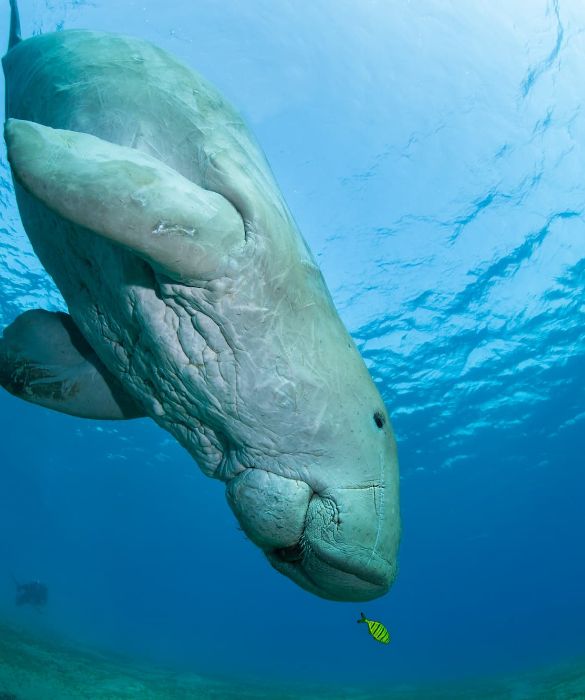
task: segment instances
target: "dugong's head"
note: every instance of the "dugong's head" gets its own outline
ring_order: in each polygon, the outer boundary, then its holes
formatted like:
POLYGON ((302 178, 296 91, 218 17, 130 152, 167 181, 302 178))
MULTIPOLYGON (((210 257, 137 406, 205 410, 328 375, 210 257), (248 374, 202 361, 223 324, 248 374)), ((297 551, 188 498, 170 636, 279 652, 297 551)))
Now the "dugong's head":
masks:
MULTIPOLYGON (((225 482, 228 502, 249 539, 262 549, 272 566, 311 592, 334 601, 363 601, 385 594, 394 580, 399 539, 398 472, 395 442, 386 408, 361 356, 337 314, 324 281, 253 142, 245 142, 244 148, 228 147, 206 162, 205 178, 196 172, 190 179, 152 156, 87 135, 11 120, 6 132, 11 164, 21 187, 78 229, 50 268, 68 303, 73 318, 99 357, 138 404, 188 449, 206 473, 225 482), (78 263, 73 243, 80 246, 79 257, 108 261, 110 276, 107 288, 97 280, 84 297, 77 290, 90 287, 86 264, 78 263), (59 272, 67 261, 66 275, 59 272)), ((20 197, 21 211, 34 204, 20 197)))
POLYGON ((241 396, 249 397, 240 404, 240 419, 255 427, 244 440, 237 429, 232 434, 237 444, 247 444, 239 452, 239 472, 228 476, 226 491, 229 503, 247 537, 262 549, 272 566, 306 589, 322 597, 340 601, 364 601, 386 594, 395 578, 400 534, 398 465, 395 441, 388 412, 355 344, 339 318, 323 278, 286 208, 262 199, 265 208, 240 200, 245 222, 254 221, 248 233, 254 241, 252 262, 254 284, 237 285, 249 290, 250 308, 259 305, 263 312, 247 314, 246 330, 237 334, 248 353, 241 353, 237 371, 241 396))
MULTIPOLYGON (((240 308, 239 320, 247 319, 237 330, 236 374, 239 393, 238 419, 224 428, 237 446, 238 471, 225 473, 227 499, 247 537, 262 549, 272 566, 306 589, 322 597, 340 601, 364 601, 386 594, 396 575, 400 529, 398 467, 396 447, 388 412, 359 352, 336 311, 322 275, 284 204, 275 196, 271 202, 265 194, 254 201, 232 195, 246 224, 249 249, 232 280, 247 311, 240 308)), ((241 191, 242 185, 227 192, 241 191)), ((227 163, 223 172, 231 172, 227 163)))
MULTIPOLYGON (((287 436, 290 452, 264 456, 257 464, 230 479, 227 484, 228 500, 244 531, 263 550, 273 567, 288 576, 306 589, 326 598, 344 601, 358 601, 372 599, 387 592, 396 575, 396 559, 399 540, 398 479, 395 445, 387 414, 375 388, 355 357, 354 376, 338 376, 345 386, 333 386, 327 381, 315 392, 313 412, 306 406, 283 417, 282 433, 287 436), (301 422, 307 431, 313 431, 311 442, 298 435, 293 422, 301 422)), ((290 379, 298 388, 300 405, 305 380, 290 379)))

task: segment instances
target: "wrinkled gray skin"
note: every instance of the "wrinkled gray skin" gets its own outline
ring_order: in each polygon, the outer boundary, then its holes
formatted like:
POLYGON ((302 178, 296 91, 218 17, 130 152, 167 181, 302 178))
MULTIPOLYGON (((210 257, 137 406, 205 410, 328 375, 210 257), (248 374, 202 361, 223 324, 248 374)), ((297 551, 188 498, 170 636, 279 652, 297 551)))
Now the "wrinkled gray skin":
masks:
POLYGON ((322 277, 285 204, 264 157, 239 116, 207 82, 163 51, 137 39, 85 31, 66 31, 17 42, 5 57, 7 124, 5 134, 22 220, 36 253, 64 296, 71 316, 40 311, 26 312, 6 330, 0 344, 0 381, 11 393, 49 408, 86 417, 119 419, 147 415, 177 438, 207 474, 225 482, 228 501, 247 536, 262 549, 273 566, 312 593, 339 601, 363 601, 385 594, 395 577, 399 530, 397 456, 390 422, 378 391, 336 311, 322 277))

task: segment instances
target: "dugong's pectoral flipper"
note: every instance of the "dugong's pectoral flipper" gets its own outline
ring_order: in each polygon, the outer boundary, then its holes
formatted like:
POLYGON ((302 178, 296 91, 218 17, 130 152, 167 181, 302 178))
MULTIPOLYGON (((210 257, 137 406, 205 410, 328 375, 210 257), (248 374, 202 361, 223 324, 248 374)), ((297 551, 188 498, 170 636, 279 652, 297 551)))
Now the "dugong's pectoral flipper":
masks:
POLYGON ((130 249, 145 259, 155 268, 180 281, 203 280, 221 276, 230 260, 245 244, 244 222, 232 204, 221 195, 198 186, 155 158, 130 148, 120 146, 84 133, 49 128, 32 122, 10 119, 6 123, 5 132, 9 160, 15 176, 27 191, 61 216, 130 249))
POLYGON ((0 384, 12 394, 30 402, 65 413, 81 417, 99 419, 125 419, 141 417, 146 415, 109 372, 83 337, 70 317, 63 313, 54 313, 42 310, 26 311, 6 328, 0 342, 0 384))

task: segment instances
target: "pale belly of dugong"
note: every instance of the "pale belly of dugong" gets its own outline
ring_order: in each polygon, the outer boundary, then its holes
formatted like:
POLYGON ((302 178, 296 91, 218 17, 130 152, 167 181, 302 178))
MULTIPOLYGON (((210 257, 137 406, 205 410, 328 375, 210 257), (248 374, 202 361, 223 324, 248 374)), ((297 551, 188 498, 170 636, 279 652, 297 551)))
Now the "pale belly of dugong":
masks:
POLYGON ((72 320, 42 312, 28 312, 8 328, 0 345, 0 382, 16 395, 54 409, 88 417, 119 418, 148 415, 177 438, 207 474, 225 481, 228 501, 250 539, 262 548, 273 566, 313 593, 337 600, 366 600, 386 593, 395 577, 399 537, 398 472, 395 443, 385 406, 356 348, 339 318, 322 277, 285 204, 263 155, 238 115, 206 81, 161 50, 132 38, 73 30, 34 38, 18 44, 3 58, 7 82, 7 142, 21 216, 36 253, 64 296, 72 320))

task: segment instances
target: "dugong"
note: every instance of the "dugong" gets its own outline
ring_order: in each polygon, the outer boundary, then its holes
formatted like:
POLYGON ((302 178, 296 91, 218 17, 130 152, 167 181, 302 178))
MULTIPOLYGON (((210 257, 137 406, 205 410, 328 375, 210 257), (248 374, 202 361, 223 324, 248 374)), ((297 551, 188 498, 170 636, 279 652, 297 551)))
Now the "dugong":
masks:
POLYGON ((207 475, 225 482, 227 499, 246 536, 262 550, 273 567, 310 592, 337 601, 367 601, 387 592, 396 575, 400 525, 397 451, 388 413, 366 366, 337 313, 321 273, 285 203, 264 156, 239 115, 207 81, 165 52, 141 39, 83 30, 69 30, 21 40, 16 1, 12 0, 10 47, 3 60, 6 83, 6 141, 21 219, 36 254, 60 290, 70 313, 27 310, 6 329, 0 344, 0 383, 13 395, 48 408, 86 418, 121 419, 148 416, 177 439, 207 475))

